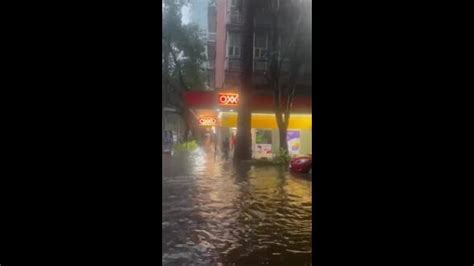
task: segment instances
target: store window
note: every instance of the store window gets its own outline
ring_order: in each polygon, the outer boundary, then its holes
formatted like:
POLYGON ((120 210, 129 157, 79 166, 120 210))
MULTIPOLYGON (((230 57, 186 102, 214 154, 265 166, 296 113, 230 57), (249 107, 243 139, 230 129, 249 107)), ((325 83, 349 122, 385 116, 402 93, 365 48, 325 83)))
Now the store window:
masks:
POLYGON ((264 158, 271 159, 273 155, 272 150, 272 132, 271 130, 261 129, 256 129, 255 132, 255 157, 258 158, 264 158))
POLYGON ((287 136, 288 150, 289 154, 293 156, 296 155, 300 154, 300 150, 301 142, 300 137, 301 139, 301 135, 300 131, 296 130, 288 130, 287 132, 287 136))

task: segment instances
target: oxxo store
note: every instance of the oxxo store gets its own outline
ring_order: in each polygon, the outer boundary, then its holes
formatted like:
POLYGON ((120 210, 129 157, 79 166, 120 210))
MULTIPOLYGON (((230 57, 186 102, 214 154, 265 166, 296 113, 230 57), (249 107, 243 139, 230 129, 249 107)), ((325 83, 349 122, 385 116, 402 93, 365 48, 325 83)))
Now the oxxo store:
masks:
MULTIPOLYGON (((213 92, 193 91, 186 93, 185 97, 186 103, 197 122, 199 126, 205 127, 216 134, 219 146, 225 138, 231 140, 233 135, 237 133, 237 122, 239 103, 239 93, 228 91, 213 92)), ((252 148, 252 156, 255 158, 270 158, 279 151, 279 132, 274 111, 273 96, 253 96, 251 102, 250 108, 252 109, 251 122, 252 148)), ((311 97, 295 97, 289 122, 287 137, 289 151, 292 155, 312 153, 312 128, 311 97)))

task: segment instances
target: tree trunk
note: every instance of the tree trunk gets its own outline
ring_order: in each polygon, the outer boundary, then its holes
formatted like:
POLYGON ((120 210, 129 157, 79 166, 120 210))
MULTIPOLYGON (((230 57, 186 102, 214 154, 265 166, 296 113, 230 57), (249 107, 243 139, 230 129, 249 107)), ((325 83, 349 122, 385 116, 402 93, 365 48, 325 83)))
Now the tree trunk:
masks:
POLYGON ((280 142, 280 149, 282 149, 287 152, 288 152, 288 148, 287 137, 287 127, 281 127, 283 128, 279 128, 280 142))
POLYGON ((234 154, 234 159, 238 160, 242 160, 251 159, 252 154, 251 147, 251 111, 247 108, 244 107, 250 99, 249 95, 241 94, 240 98, 241 108, 238 114, 238 120, 236 140, 236 144, 234 154))
POLYGON ((237 128, 236 145, 234 153, 234 160, 244 160, 251 159, 252 155, 251 144, 251 112, 250 107, 253 88, 252 80, 253 66, 253 34, 255 10, 255 0, 243 0, 243 13, 245 22, 242 34, 242 47, 241 51, 242 58, 241 87, 239 99, 239 106, 237 128))
POLYGON ((164 138, 165 122, 165 118, 164 107, 162 110, 162 154, 164 151, 164 138))
POLYGON ((287 127, 285 127, 285 123, 282 110, 281 107, 282 97, 281 92, 281 88, 279 88, 279 85, 273 85, 277 87, 274 91, 274 98, 275 112, 275 116, 277 124, 279 131, 279 137, 280 149, 285 149, 283 150, 288 151, 288 146, 286 142, 286 137, 287 127))
POLYGON ((186 122, 185 125, 183 139, 185 143, 189 141, 188 140, 189 130, 190 130, 188 125, 186 122))
POLYGON ((165 114, 165 106, 167 102, 168 88, 168 75, 169 70, 168 53, 167 49, 164 46, 162 56, 163 56, 162 77, 162 154, 164 151, 164 132, 166 127, 165 114))
POLYGON ((288 118, 287 114, 286 109, 282 109, 282 104, 284 96, 283 90, 281 82, 281 66, 282 62, 278 54, 281 53, 280 48, 278 44, 278 31, 277 26, 279 23, 279 13, 278 6, 271 6, 270 10, 272 22, 272 27, 270 33, 270 40, 269 44, 271 57, 270 57, 269 80, 269 84, 273 91, 273 95, 275 111, 275 116, 278 127, 279 133, 279 145, 282 150, 288 151, 288 146, 286 140, 287 127, 288 123, 287 118, 288 118))
POLYGON ((188 116, 186 110, 183 110, 182 116, 184 123, 184 142, 188 142, 189 141, 188 139, 189 133, 191 129, 190 130, 190 125, 188 120, 188 116))
POLYGON ((270 46, 272 57, 270 69, 270 79, 269 81, 274 92, 275 115, 279 131, 279 138, 280 148, 288 153, 287 134, 292 107, 295 94, 296 84, 299 69, 301 66, 301 59, 297 55, 301 53, 299 44, 301 35, 302 33, 300 27, 303 20, 303 17, 300 12, 291 17, 281 17, 279 5, 276 5, 273 10, 272 15, 272 29, 271 33, 270 46), (289 60, 291 64, 289 75, 289 80, 283 89, 281 82, 281 69, 283 61, 275 55, 277 50, 281 55, 283 54, 282 47, 278 47, 278 41, 277 37, 278 31, 277 27, 280 19, 287 19, 291 20, 297 18, 295 21, 288 21, 288 23, 295 22, 296 27, 292 27, 292 36, 287 41, 288 43, 286 47, 290 51, 289 60))

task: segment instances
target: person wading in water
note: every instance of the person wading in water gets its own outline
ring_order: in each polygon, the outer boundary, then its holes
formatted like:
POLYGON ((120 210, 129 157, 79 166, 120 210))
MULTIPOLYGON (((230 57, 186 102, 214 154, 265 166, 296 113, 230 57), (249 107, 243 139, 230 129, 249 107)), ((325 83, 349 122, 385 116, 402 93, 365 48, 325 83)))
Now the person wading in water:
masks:
POLYGON ((229 141, 226 137, 223 141, 222 148, 224 158, 227 160, 229 156, 229 141))

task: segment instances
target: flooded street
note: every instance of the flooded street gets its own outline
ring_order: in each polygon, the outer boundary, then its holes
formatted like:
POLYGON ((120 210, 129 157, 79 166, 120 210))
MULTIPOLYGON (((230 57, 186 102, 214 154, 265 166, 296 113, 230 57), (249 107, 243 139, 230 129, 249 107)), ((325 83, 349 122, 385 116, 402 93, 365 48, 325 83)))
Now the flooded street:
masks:
POLYGON ((163 164, 162 233, 162 261, 164 265, 310 265, 312 256, 311 248, 312 212, 311 177, 307 175, 303 176, 295 176, 275 166, 252 166, 247 163, 235 164, 232 160, 224 161, 211 150, 200 148, 191 152, 182 152, 171 155, 163 155, 163 164))

